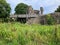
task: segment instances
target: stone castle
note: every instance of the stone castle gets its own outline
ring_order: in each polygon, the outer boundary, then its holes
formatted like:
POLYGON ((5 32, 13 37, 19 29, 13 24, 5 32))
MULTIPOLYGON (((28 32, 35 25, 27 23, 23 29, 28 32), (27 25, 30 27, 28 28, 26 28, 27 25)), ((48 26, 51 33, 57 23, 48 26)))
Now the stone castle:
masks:
MULTIPOLYGON (((46 15, 43 15, 43 10, 44 12, 43 7, 40 7, 40 10, 33 10, 32 6, 29 6, 27 14, 23 14, 22 16, 22 14, 18 15, 14 14, 16 15, 10 15, 10 18, 14 18, 14 19, 18 18, 18 21, 25 21, 25 23, 30 24, 47 24, 46 17, 46 15)), ((58 12, 53 12, 55 13, 50 13, 50 14, 54 19, 58 21, 59 24, 60 22, 60 13, 58 12)))

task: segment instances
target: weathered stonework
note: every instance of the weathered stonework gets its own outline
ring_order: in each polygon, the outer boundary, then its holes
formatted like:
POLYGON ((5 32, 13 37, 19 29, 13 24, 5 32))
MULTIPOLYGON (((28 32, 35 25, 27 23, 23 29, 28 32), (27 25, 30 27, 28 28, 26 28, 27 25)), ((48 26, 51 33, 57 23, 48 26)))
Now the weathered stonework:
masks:
POLYGON ((30 5, 29 8, 29 15, 34 15, 34 14, 38 16, 33 18, 28 18, 27 22, 25 23, 30 24, 40 24, 40 15, 44 14, 43 13, 42 11, 35 10, 34 11, 30 5), (42 14, 39 14, 39 12, 42 12, 42 14))
POLYGON ((27 22, 25 23, 30 24, 40 24, 40 17, 35 17, 37 18, 29 18, 27 22))
MULTIPOLYGON (((44 11, 42 7, 41 6, 40 11, 38 10, 33 10, 32 6, 29 6, 28 11, 28 13, 23 15, 19 14, 21 15, 11 15, 10 18, 19 18, 19 21, 21 19, 26 19, 26 23, 29 24, 47 24, 46 15, 43 15, 43 11, 44 11)), ((50 14, 56 21, 56 23, 60 24, 60 12, 56 12, 54 13, 50 13, 50 14)), ((23 21, 24 20, 22 20, 22 21, 23 21)))
MULTIPOLYGON (((18 18, 16 17, 21 18, 23 18, 21 19, 26 18, 26 23, 29 24, 47 24, 46 15, 31 15, 33 14, 29 15, 28 14, 26 15, 11 15, 10 18, 18 18)), ((60 12, 57 12, 49 14, 56 20, 56 23, 60 24, 60 12)), ((23 21, 23 20, 22 19, 22 21, 23 21)))
POLYGON ((32 5, 31 7, 30 5, 28 9, 29 15, 34 14, 34 9, 33 11, 32 5))

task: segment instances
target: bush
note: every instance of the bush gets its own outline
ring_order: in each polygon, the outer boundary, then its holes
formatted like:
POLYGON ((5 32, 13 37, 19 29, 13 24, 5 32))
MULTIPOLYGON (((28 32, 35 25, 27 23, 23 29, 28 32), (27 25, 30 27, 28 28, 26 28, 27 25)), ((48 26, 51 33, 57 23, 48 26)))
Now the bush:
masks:
POLYGON ((46 16, 47 24, 50 25, 52 25, 56 23, 55 19, 49 14, 47 15, 46 16))
POLYGON ((6 17, 8 18, 0 18, 0 22, 9 22, 10 20, 10 18, 6 17))
POLYGON ((6 17, 8 18, 4 18, 4 22, 9 22, 10 20, 10 18, 6 17))

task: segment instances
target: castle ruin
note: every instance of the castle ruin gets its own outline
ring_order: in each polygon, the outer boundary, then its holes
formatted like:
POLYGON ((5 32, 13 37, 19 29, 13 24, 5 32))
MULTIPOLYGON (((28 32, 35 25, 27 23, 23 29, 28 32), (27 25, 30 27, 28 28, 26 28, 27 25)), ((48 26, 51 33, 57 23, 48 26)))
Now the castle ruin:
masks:
MULTIPOLYGON (((33 10, 32 6, 29 6, 28 10, 28 14, 24 14, 16 15, 17 14, 13 15, 10 15, 10 18, 16 18, 14 19, 18 18, 18 21, 23 22, 23 21, 28 24, 47 24, 46 17, 46 15, 43 15, 44 9, 43 11, 43 7, 40 7, 40 11, 38 10, 33 10)), ((57 22, 58 23, 60 24, 60 13, 58 12, 53 12, 55 13, 50 13, 50 14, 57 22)))
POLYGON ((33 10, 32 6, 29 6, 28 9, 28 13, 27 14, 23 14, 22 16, 22 14, 18 15, 14 14, 16 15, 10 15, 10 18, 18 18, 18 20, 23 21, 25 19, 27 20, 25 22, 29 24, 35 24, 40 23, 40 16, 41 14, 39 13, 43 11, 39 10, 41 11, 37 10, 33 10))

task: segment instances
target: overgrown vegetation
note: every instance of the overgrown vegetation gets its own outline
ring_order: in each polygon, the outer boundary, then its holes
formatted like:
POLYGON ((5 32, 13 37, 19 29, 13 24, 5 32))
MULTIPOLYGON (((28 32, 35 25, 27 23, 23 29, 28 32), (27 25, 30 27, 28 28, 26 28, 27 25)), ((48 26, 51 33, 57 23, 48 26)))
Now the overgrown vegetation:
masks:
POLYGON ((56 20, 49 14, 47 15, 46 16, 47 24, 50 25, 52 25, 56 23, 56 20))
POLYGON ((58 28, 57 28, 55 32, 55 25, 49 25, 51 26, 45 25, 33 25, 21 24, 17 22, 13 22, 11 23, 0 23, 0 45, 60 45, 60 25, 58 25, 58 28))
POLYGON ((58 6, 58 8, 54 11, 56 12, 60 12, 60 6, 58 6))
POLYGON ((6 1, 7 0, 0 0, 0 21, 3 21, 1 22, 6 21, 4 22, 8 21, 8 17, 10 16, 11 7, 10 6, 6 1))

